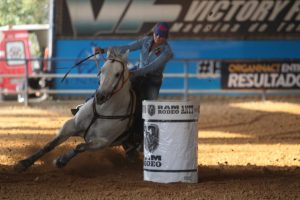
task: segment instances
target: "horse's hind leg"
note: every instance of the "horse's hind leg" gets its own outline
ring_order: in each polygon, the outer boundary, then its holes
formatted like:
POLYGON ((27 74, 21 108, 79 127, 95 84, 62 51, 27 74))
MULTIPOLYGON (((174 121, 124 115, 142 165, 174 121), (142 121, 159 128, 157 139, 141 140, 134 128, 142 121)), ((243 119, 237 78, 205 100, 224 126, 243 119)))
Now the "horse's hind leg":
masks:
POLYGON ((24 171, 30 166, 37 160, 45 154, 49 152, 59 145, 65 141, 70 137, 74 135, 78 132, 75 127, 74 120, 75 119, 71 119, 67 121, 63 126, 56 137, 48 143, 41 149, 29 157, 25 159, 18 162, 15 166, 15 170, 20 172, 24 171))

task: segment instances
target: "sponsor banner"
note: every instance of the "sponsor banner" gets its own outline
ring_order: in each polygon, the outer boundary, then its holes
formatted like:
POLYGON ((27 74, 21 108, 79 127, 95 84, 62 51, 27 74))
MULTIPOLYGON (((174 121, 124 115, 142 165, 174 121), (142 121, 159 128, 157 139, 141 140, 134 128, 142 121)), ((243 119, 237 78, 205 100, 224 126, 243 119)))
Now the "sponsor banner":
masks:
POLYGON ((118 37, 133 38, 148 33, 156 22, 161 21, 169 22, 171 26, 171 37, 176 38, 221 38, 225 39, 232 38, 247 39, 256 38, 300 38, 300 0, 229 0, 165 0, 59 0, 55 0, 55 29, 57 37, 81 38, 104 37, 118 37))
POLYGON ((221 81, 223 89, 300 89, 300 61, 264 61, 260 62, 250 61, 236 61, 234 62, 223 62, 221 72, 221 81))

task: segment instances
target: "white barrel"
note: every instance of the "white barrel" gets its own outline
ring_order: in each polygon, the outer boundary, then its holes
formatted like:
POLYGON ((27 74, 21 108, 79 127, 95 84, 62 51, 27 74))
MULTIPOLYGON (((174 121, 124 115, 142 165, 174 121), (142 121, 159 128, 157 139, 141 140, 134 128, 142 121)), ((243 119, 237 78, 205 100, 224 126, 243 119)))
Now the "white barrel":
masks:
POLYGON ((144 180, 163 183, 178 182, 198 183, 198 164, 197 160, 198 156, 198 128, 197 128, 199 112, 199 104, 188 101, 143 101, 144 136, 144 180))

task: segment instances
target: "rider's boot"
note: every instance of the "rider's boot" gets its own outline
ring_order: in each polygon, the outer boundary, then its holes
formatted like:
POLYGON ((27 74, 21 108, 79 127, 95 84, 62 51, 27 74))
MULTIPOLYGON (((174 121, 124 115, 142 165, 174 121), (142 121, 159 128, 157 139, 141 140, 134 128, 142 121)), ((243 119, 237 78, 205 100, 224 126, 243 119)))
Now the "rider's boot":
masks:
POLYGON ((132 150, 128 152, 126 152, 125 156, 126 154, 126 158, 129 162, 134 163, 138 161, 139 159, 139 155, 140 155, 138 151, 136 150, 132 150))
POLYGON ((84 104, 80 104, 78 105, 74 108, 71 108, 71 112, 74 117, 79 110, 84 104))
POLYGON ((127 141, 125 141, 122 145, 125 151, 125 155, 127 160, 132 163, 138 161, 139 157, 139 153, 136 148, 137 146, 127 141))
MULTIPOLYGON (((84 104, 85 103, 81 104, 80 104, 76 106, 76 107, 71 109, 71 113, 72 113, 74 117, 79 110, 84 104)), ((89 101, 90 99, 94 98, 95 94, 96 93, 93 94, 87 98, 86 98, 85 102, 89 101)))

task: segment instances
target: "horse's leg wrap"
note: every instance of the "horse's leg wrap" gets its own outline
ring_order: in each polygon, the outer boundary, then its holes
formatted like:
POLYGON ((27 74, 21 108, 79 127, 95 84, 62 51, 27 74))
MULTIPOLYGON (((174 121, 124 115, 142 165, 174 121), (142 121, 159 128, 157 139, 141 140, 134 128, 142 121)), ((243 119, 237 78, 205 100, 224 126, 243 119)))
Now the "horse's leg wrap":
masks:
POLYGON ((54 160, 54 165, 55 163, 56 167, 61 168, 65 166, 70 160, 78 154, 84 152, 86 149, 86 143, 82 143, 84 144, 80 144, 76 146, 76 148, 68 152, 54 160))
POLYGON ((103 147, 103 143, 105 140, 101 139, 103 140, 98 140, 86 143, 82 143, 77 145, 76 148, 70 151, 54 160, 54 164, 59 168, 61 168, 65 166, 70 160, 78 154, 83 152, 87 150, 99 149, 99 148, 103 147))
POLYGON ((79 153, 81 153, 75 149, 73 150, 72 150, 61 156, 54 160, 54 164, 59 168, 61 168, 65 166, 69 161, 79 153))

